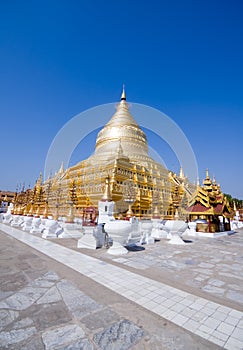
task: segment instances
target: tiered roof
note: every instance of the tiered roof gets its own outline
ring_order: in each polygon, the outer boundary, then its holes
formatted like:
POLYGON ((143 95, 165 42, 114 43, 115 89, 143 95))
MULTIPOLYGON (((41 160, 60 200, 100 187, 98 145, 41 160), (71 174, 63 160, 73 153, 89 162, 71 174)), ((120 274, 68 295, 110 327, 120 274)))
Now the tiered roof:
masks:
POLYGON ((233 215, 233 211, 229 204, 227 199, 222 192, 220 188, 220 185, 216 183, 215 179, 211 180, 207 169, 206 173, 206 177, 203 182, 203 184, 201 187, 198 183, 197 188, 190 201, 188 211, 189 214, 200 215, 209 215, 230 217, 233 215))

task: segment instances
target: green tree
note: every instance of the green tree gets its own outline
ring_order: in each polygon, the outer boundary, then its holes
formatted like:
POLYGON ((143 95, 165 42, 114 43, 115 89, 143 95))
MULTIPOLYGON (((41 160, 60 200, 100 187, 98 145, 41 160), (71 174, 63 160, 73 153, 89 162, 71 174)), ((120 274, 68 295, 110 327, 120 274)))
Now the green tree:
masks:
POLYGON ((224 194, 224 195, 227 199, 229 203, 232 208, 234 207, 234 202, 235 204, 237 209, 242 208, 243 208, 243 200, 241 199, 234 198, 229 194, 224 194))

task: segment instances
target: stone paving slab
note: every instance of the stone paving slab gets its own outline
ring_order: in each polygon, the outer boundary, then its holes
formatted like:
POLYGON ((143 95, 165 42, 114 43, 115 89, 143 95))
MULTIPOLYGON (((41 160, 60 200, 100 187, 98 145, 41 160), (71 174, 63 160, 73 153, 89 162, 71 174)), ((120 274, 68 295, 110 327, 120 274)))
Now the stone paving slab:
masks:
MULTIPOLYGON (((196 296, 159 282, 136 274, 105 262, 74 251, 49 241, 44 240, 8 226, 3 228, 1 224, 1 228, 11 236, 53 258, 69 267, 90 278, 98 283, 132 301, 187 330, 193 331, 196 334, 205 339, 210 339, 213 343, 221 345, 228 349, 237 349, 243 346, 242 330, 243 316, 242 312, 230 308, 196 296), (186 314, 185 310, 191 310, 191 315, 186 314), (161 297, 166 299, 159 299, 161 297)), ((69 308, 75 317, 80 317, 85 316, 81 313, 75 314, 75 309, 69 308)), ((17 302, 17 306, 22 303, 26 307, 24 298, 17 302)), ((4 307, 10 307, 9 302, 2 301, 4 307)), ((32 295, 31 302, 36 298, 32 295)), ((31 327, 29 331, 35 332, 31 327)), ((92 306, 92 302, 88 302, 92 306)), ((78 295, 78 298, 83 296, 78 295)))
POLYGON ((17 311, 0 309, 0 319, 6 321, 1 330, 2 342, 5 346, 0 346, 1 349, 16 350, 43 350, 50 345, 43 343, 43 334, 48 335, 50 331, 61 329, 67 325, 76 325, 84 331, 85 336, 78 335, 78 339, 72 339, 70 344, 58 342, 58 349, 89 349, 100 350, 99 341, 94 341, 95 334, 104 334, 104 339, 100 338, 100 344, 105 343, 108 334, 112 331, 114 349, 120 348, 119 342, 125 342, 122 334, 123 325, 123 321, 128 324, 131 334, 127 333, 127 339, 133 339, 133 330, 139 328, 144 334, 137 343, 131 342, 128 349, 139 350, 161 349, 166 350, 182 349, 187 350, 217 350, 218 346, 183 329, 170 322, 168 322, 152 313, 117 294, 98 284, 86 277, 42 254, 13 238, 0 232, 0 276, 5 277, 4 289, 9 291, 2 300, 6 299, 11 295, 32 289, 34 294, 35 288, 43 288, 47 291, 44 295, 52 295, 51 291, 59 284, 65 286, 65 290, 73 293, 76 297, 80 296, 85 302, 98 305, 98 310, 91 310, 86 316, 77 318, 68 307, 61 296, 61 300, 56 301, 48 298, 44 301, 42 296, 28 308, 17 311), (26 338, 23 332, 31 328, 33 333, 26 338), (22 276, 18 285, 14 283, 12 276, 17 277, 22 276), (6 274, 6 266, 11 268, 6 274), (5 313, 11 311, 11 316, 5 313), (121 323, 121 327, 116 326, 121 323))
POLYGON ((1 302, 0 309, 1 330, 0 337, 0 349, 17 348, 54 350, 60 349, 128 349, 141 340, 145 333, 142 329, 130 321, 121 319, 120 316, 110 309, 96 302, 84 293, 79 290, 67 280, 60 278, 55 272, 50 271, 27 285, 1 302), (25 302, 31 293, 32 297, 30 304, 25 302), (49 295, 54 296, 58 295, 58 300, 47 297, 49 295), (41 285, 42 293, 38 293, 41 285), (55 294, 51 293, 55 288, 55 294), (8 301, 11 297, 11 303, 8 301), (18 311, 14 311, 17 307, 18 311), (46 283, 51 280, 51 283, 46 283), (18 297, 21 295, 22 299, 18 297))
POLYGON ((81 327, 77 325, 73 324, 69 324, 71 325, 67 325, 59 326, 59 327, 52 330, 47 330, 47 331, 43 333, 42 337, 44 345, 46 350, 52 350, 67 346, 80 339, 85 337, 85 333, 81 327))
MULTIPOLYGON (((101 249, 93 251, 83 249, 82 251, 86 254, 136 272, 142 275, 149 276, 158 280, 183 289, 189 292, 227 305, 236 309, 243 310, 243 290, 242 286, 243 276, 243 256, 242 252, 243 244, 243 228, 233 235, 221 237, 213 239, 209 238, 196 237, 189 243, 180 248, 170 245, 166 239, 162 239, 154 244, 142 246, 143 249, 129 249, 129 254, 121 257, 117 257, 107 254, 105 249, 101 249)), ((54 242, 65 246, 77 251, 77 242, 73 240, 66 241, 65 243, 59 239, 54 242)))
POLYGON ((9 346, 17 344, 29 338, 37 333, 37 331, 35 327, 29 327, 31 328, 27 328, 16 330, 12 330, 8 332, 2 331, 0 334, 0 348, 3 349, 7 349, 10 347, 9 346))
POLYGON ((144 331, 129 321, 125 320, 120 321, 114 324, 110 328, 98 333, 94 337, 94 341, 100 349, 105 350, 114 350, 112 349, 126 350, 130 348, 132 344, 136 343, 144 335, 144 331))
POLYGON ((243 276, 243 230, 239 230, 236 234, 215 239, 203 238, 193 238, 193 242, 185 245, 179 250, 174 246, 169 245, 165 239, 153 245, 148 245, 145 250, 138 253, 130 252, 120 260, 115 257, 110 256, 100 251, 97 255, 100 259, 110 260, 135 269, 140 273, 142 269, 149 274, 154 273, 168 278, 172 284, 181 283, 188 289, 198 291, 202 291, 214 298, 220 298, 221 302, 236 303, 243 311, 243 290, 242 286, 243 276), (228 250, 222 249, 226 244, 228 250))

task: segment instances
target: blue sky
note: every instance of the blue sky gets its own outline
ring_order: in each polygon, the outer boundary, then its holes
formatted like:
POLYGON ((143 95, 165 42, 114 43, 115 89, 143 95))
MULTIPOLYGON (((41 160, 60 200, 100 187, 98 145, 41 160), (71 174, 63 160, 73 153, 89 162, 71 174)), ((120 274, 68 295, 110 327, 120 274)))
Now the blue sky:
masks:
MULTIPOLYGON (((195 153, 199 167, 199 175, 202 180, 206 167, 220 184, 223 191, 237 198, 243 198, 243 170, 242 143, 243 121, 243 1, 161 1, 73 1, 0 1, 0 79, 1 159, 0 189, 15 190, 17 182, 33 186, 36 179, 43 169, 48 148, 59 129, 75 115, 94 106, 119 100, 122 83, 126 84, 128 101, 144 104, 158 109, 172 118, 185 133, 195 153)), ((83 158, 89 153, 93 152, 95 136, 86 138, 86 145, 75 152, 72 162, 83 158)), ((167 159, 168 166, 174 171, 178 171, 176 161, 167 159)), ((159 149, 163 158, 167 148, 160 144, 159 149)), ((151 134, 148 141, 157 143, 151 134)))

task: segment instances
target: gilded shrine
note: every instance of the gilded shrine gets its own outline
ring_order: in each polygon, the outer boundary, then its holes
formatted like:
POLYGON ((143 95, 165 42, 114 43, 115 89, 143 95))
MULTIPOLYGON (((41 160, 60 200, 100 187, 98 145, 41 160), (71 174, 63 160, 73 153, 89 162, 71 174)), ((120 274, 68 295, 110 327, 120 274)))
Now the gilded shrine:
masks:
POLYGON ((212 180, 209 176, 208 170, 206 170, 206 176, 201 186, 198 182, 197 188, 189 202, 188 215, 189 221, 199 220, 198 225, 198 231, 202 231, 214 233, 220 231, 230 231, 230 219, 233 217, 234 211, 230 206, 228 200, 222 192, 219 184, 216 183, 215 179, 212 180))
POLYGON ((116 107, 116 111, 110 120, 98 134, 96 139, 95 152, 88 158, 65 170, 63 165, 54 176, 42 183, 42 176, 38 179, 34 188, 26 192, 26 198, 24 202, 22 194, 16 194, 14 201, 14 213, 19 214, 40 216, 66 217, 70 223, 74 217, 83 218, 85 213, 86 217, 91 207, 93 216, 98 206, 98 203, 104 193, 107 180, 111 197, 115 204, 115 218, 121 218, 132 216, 143 218, 156 217, 166 219, 172 219, 176 216, 186 219, 187 215, 186 210, 190 198, 195 188, 184 175, 181 168, 179 175, 167 170, 163 165, 157 162, 148 155, 148 144, 146 135, 136 122, 130 112, 125 93, 123 89, 120 101, 116 107))

